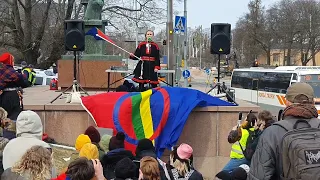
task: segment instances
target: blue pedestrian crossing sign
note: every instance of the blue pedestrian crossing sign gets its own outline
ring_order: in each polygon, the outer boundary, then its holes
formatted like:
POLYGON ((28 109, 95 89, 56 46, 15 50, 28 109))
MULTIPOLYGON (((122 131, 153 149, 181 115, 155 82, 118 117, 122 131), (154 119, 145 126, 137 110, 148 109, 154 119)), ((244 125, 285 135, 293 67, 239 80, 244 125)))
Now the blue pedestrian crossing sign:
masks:
POLYGON ((186 28, 185 26, 186 24, 186 18, 183 16, 175 16, 175 22, 174 31, 176 32, 180 32, 184 33, 186 28))
POLYGON ((182 72, 182 76, 185 78, 189 78, 191 74, 189 70, 185 70, 182 72))

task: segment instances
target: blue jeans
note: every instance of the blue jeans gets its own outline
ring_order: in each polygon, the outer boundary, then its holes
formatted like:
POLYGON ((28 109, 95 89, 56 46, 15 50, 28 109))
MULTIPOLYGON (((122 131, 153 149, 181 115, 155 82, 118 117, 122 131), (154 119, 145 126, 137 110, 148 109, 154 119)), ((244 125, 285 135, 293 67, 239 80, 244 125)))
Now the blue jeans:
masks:
POLYGON ((250 163, 247 159, 243 158, 241 159, 230 159, 230 160, 225 166, 222 170, 223 171, 229 172, 229 173, 233 171, 236 168, 243 164, 246 164, 250 166, 250 164, 248 163, 250 163))

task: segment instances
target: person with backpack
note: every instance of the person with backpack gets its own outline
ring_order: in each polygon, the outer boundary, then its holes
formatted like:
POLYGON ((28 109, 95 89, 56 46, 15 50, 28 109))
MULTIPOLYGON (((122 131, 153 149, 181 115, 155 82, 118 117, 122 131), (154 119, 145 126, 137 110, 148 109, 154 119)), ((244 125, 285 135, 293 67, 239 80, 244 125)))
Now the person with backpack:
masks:
POLYGON ((314 92, 312 87, 306 83, 295 83, 288 88, 285 98, 286 98, 286 107, 283 112, 283 119, 275 123, 271 126, 264 130, 260 137, 256 150, 252 158, 250 169, 248 176, 248 180, 266 180, 289 179, 320 180, 320 163, 319 159, 320 149, 320 121, 318 118, 318 113, 314 103, 314 92))
POLYGON ((231 148, 230 156, 230 160, 225 166, 222 170, 231 173, 234 169, 238 167, 242 164, 250 164, 248 160, 246 158, 244 153, 247 145, 250 140, 251 139, 254 132, 254 128, 253 127, 256 121, 257 121, 257 117, 250 111, 246 118, 243 122, 241 126, 235 126, 229 134, 228 139, 229 144, 233 144, 231 148))

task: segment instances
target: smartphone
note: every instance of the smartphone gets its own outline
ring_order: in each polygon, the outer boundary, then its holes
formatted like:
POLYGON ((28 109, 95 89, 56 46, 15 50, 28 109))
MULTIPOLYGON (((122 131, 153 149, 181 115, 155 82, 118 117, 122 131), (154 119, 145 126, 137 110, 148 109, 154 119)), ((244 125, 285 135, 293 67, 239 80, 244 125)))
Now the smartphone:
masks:
POLYGON ((241 126, 242 116, 242 112, 239 112, 238 125, 239 128, 241 126))

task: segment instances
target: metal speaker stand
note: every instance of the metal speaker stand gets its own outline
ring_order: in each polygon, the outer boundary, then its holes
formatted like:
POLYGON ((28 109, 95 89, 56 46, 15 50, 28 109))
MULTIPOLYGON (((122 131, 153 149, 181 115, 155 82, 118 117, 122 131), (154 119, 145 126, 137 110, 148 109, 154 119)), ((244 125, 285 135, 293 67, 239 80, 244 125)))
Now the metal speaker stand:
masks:
POLYGON ((206 93, 208 94, 213 90, 217 88, 217 97, 220 97, 219 94, 225 93, 228 100, 228 101, 233 103, 237 105, 238 105, 234 99, 226 90, 227 89, 222 88, 220 82, 220 63, 221 57, 219 53, 218 56, 218 76, 217 78, 218 82, 206 93))
POLYGON ((70 88, 72 92, 80 92, 81 94, 81 91, 88 96, 89 96, 88 92, 85 90, 83 88, 78 82, 77 79, 77 51, 74 51, 74 63, 73 67, 74 73, 74 79, 72 85, 70 86, 62 92, 55 98, 50 102, 52 104, 54 102, 60 97, 64 94, 66 94, 66 93, 70 88))

